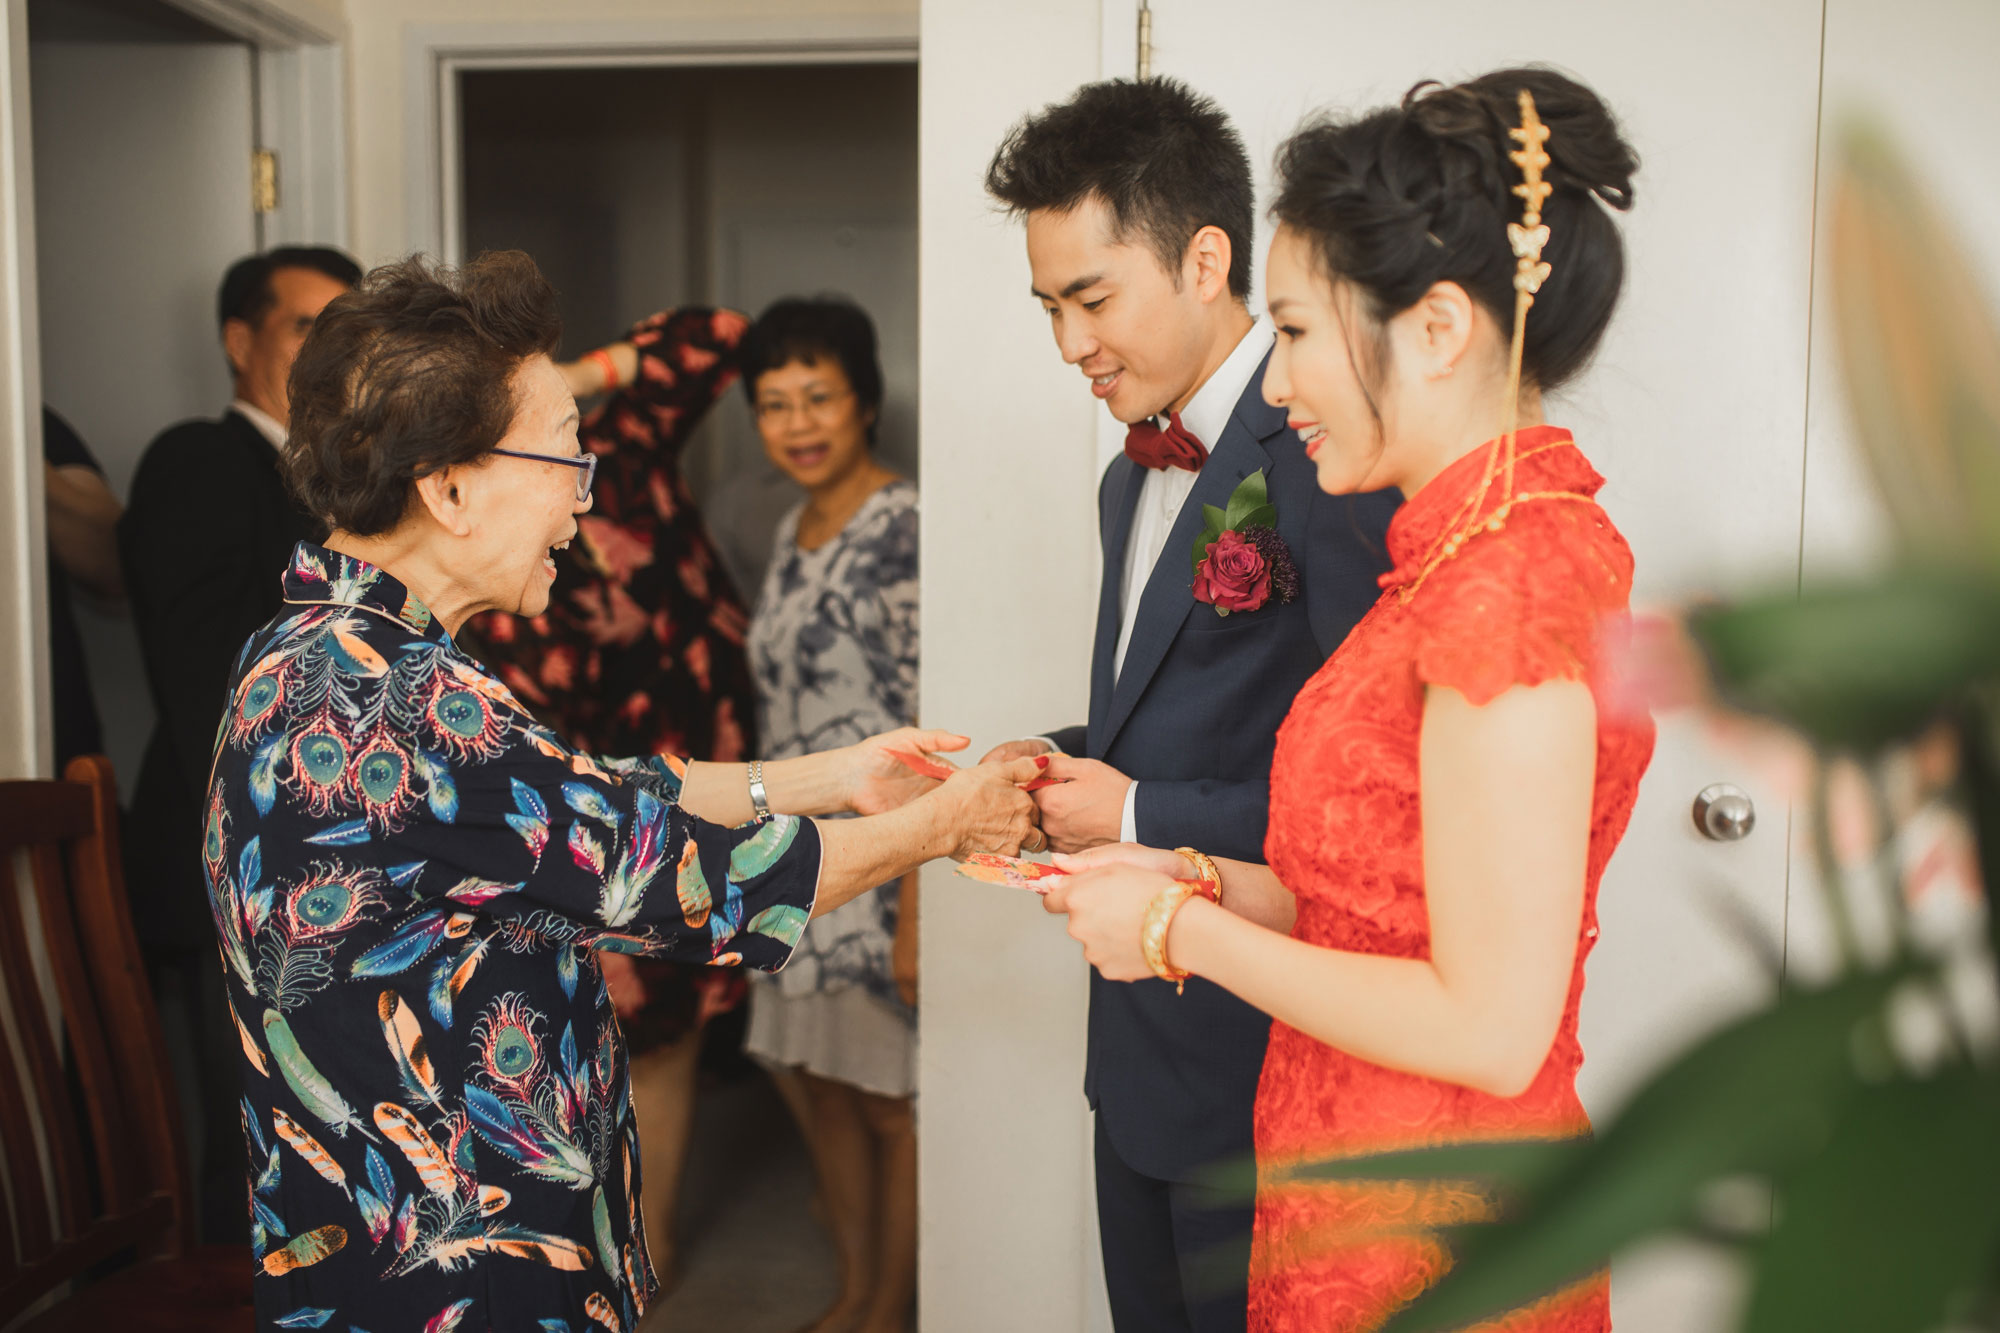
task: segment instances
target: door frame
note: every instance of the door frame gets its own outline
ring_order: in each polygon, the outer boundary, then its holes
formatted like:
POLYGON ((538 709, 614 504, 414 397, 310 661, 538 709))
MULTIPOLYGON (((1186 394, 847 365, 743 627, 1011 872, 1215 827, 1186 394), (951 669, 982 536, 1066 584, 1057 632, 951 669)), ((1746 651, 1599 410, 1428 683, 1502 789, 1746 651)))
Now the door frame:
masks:
MULTIPOLYGON (((0 778, 53 776, 53 743, 47 649, 45 495, 41 468, 39 308, 37 290, 27 0, 0 0, 0 216, 0 554, 6 572, 0 574, 0 778)), ((330 0, 164 0, 254 47, 260 143, 278 151, 285 175, 278 209, 263 218, 262 245, 311 240, 344 246, 348 233, 344 104, 346 22, 330 0)))
POLYGON ((52 706, 46 645, 49 631, 46 584, 45 487, 41 461, 39 320, 36 284, 27 0, 6 0, 0 19, 0 534, 0 555, 7 573, 0 576, 0 675, 0 778, 49 777, 53 762, 52 706))
POLYGON ((253 48, 253 124, 258 146, 276 153, 280 170, 277 208, 257 218, 257 239, 260 250, 286 244, 348 245, 346 114, 346 20, 334 0, 164 0, 253 48))
POLYGON ((459 23, 410 26, 405 37, 405 160, 406 236, 410 249, 432 253, 448 263, 461 262, 463 221, 458 74, 470 70, 515 69, 640 68, 790 64, 916 63, 920 49, 917 15, 856 14, 788 18, 734 17, 711 19, 656 18, 592 23, 459 23))

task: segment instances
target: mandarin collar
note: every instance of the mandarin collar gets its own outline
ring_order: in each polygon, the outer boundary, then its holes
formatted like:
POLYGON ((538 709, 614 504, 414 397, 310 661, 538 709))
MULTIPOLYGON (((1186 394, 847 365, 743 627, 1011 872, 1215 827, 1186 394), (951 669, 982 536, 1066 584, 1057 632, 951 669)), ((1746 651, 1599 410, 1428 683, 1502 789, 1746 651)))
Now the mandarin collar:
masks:
POLYGON ((428 608, 405 585, 384 570, 364 561, 303 540, 296 546, 283 580, 284 601, 295 604, 347 606, 381 615, 435 642, 449 642, 449 636, 428 608))
MULTIPOLYGON (((1449 527, 1478 521, 1464 508, 1480 485, 1494 441, 1489 440, 1452 463, 1400 507, 1388 528, 1387 548, 1394 567, 1378 579, 1383 590, 1393 589, 1415 580, 1430 552, 1449 527)), ((1605 482, 1578 450, 1568 429, 1544 425, 1519 430, 1516 435, 1515 494, 1556 491, 1592 498, 1605 482)), ((1501 488, 1496 482, 1480 505, 1480 518, 1491 513, 1502 501, 1501 488)))

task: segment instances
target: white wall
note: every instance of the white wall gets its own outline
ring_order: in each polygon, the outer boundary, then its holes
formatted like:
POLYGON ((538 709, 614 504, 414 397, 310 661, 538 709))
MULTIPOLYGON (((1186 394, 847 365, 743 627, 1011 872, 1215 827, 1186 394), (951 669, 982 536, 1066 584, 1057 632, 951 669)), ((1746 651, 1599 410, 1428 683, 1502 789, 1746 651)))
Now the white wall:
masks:
MULTIPOLYGON (((926 0, 921 77, 921 431, 925 487, 923 720, 969 731, 978 750, 1006 738, 1083 719, 1097 579, 1095 405, 1056 353, 1029 285, 1021 232, 991 210, 980 183, 989 154, 1019 115, 1097 76, 1099 11, 1089 0, 1034 0, 997 10, 948 0, 926 0)), ((1088 1121, 1081 1091, 1087 973, 1074 946, 1033 898, 975 886, 933 866, 923 885, 920 1086, 921 1213, 920 1300, 925 1328, 960 1333, 1076 1330, 1089 1318, 1096 1235, 1089 1201, 1088 1121)))

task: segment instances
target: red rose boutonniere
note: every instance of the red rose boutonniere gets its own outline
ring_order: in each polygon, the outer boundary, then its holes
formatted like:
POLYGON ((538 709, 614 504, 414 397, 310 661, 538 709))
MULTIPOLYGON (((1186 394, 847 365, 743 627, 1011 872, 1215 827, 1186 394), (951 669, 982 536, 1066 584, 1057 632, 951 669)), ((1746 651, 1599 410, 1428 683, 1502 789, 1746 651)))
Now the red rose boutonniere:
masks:
POLYGON ((1259 610, 1275 595, 1281 604, 1293 601, 1298 591, 1298 571, 1288 548, 1275 530, 1276 513, 1269 501, 1263 472, 1259 470, 1246 477, 1232 493, 1226 510, 1204 505, 1206 524, 1193 547, 1193 598, 1214 607, 1218 615, 1259 610))

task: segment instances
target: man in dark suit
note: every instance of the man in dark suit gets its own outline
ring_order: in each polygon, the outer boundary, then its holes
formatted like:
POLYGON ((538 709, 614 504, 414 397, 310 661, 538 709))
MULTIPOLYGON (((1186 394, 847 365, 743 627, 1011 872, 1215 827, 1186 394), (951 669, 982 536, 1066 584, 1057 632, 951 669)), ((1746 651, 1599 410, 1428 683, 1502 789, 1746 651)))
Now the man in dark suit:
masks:
MULTIPOLYGON (((1088 723, 997 748, 1003 757, 1058 749, 1047 774, 1068 781, 1039 795, 1049 845, 1067 852, 1118 840, 1262 861, 1275 733, 1297 692, 1377 598, 1393 491, 1350 498, 1322 494, 1300 439, 1261 397, 1262 370, 1275 334, 1249 311, 1253 189, 1242 141, 1216 104, 1170 79, 1095 83, 1018 125, 988 168, 988 192, 1025 222, 1032 279, 1060 350, 1128 431, 1125 454, 1108 468, 1099 491, 1103 568, 1088 723), (1225 509, 1239 482, 1261 472, 1299 582, 1294 598, 1224 615, 1193 596, 1193 549, 1208 505, 1225 509)), ((1251 1204, 1221 1199, 1203 1182, 1204 1168, 1252 1153, 1252 1108, 1270 1021, 1225 991, 1195 978, 1181 996, 1164 981, 1111 985, 1093 972, 1086 1094, 1096 1113, 1096 1175, 1101 1241, 1114 1321, 1126 1333, 1244 1328, 1251 1204)))
POLYGON ((141 459, 118 530, 121 559, 157 721, 139 772, 123 845, 133 916, 166 1021, 195 1052, 195 1067, 179 1071, 200 1111, 189 1132, 197 1148, 203 1238, 221 1240, 245 1236, 235 1032, 213 956, 213 930, 200 858, 202 804, 230 666, 249 635, 279 612, 282 575, 295 542, 321 535, 319 526, 293 499, 279 471, 289 415, 288 376, 299 347, 322 307, 360 280, 359 265, 342 253, 326 248, 286 248, 240 260, 226 274, 217 300, 222 342, 233 376, 234 400, 220 420, 182 422, 155 438, 141 459))

